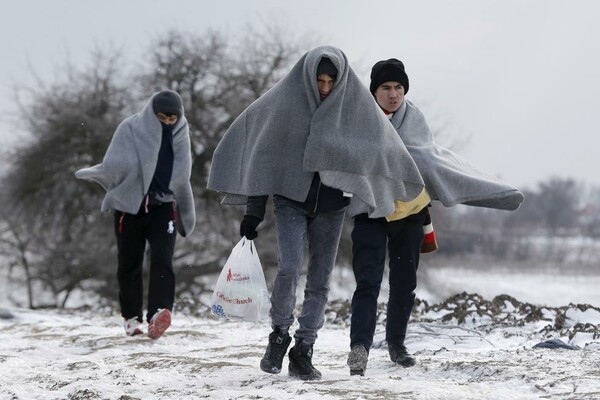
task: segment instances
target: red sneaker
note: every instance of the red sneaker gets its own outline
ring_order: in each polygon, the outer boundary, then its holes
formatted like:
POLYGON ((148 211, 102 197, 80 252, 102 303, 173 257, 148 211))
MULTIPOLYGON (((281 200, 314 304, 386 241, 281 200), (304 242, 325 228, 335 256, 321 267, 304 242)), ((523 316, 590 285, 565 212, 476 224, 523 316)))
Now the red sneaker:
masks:
POLYGON ((152 339, 156 339, 160 338, 169 327, 171 323, 171 313, 169 309, 159 309, 157 313, 153 316, 149 323, 148 328, 148 337, 152 339))

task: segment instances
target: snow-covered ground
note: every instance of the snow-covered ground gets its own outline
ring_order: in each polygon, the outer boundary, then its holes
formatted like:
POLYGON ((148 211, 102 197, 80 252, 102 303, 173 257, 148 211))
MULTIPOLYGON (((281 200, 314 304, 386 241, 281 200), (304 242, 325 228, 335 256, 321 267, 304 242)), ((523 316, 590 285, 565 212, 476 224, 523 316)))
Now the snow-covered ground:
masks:
MULTIPOLYGON (((429 268, 425 265, 419 272, 418 302, 409 327, 408 348, 417 357, 417 366, 405 370, 389 362, 382 330, 386 311, 382 304, 379 325, 365 377, 350 376, 346 363, 349 344, 349 303, 354 283, 349 269, 337 268, 326 322, 315 345, 314 364, 324 373, 321 381, 305 382, 287 376, 287 358, 281 375, 264 374, 258 367, 270 329, 268 321, 253 323, 222 321, 204 313, 182 311, 206 311, 190 298, 179 298, 173 325, 161 339, 153 341, 145 337, 126 338, 116 311, 34 311, 16 308, 8 302, 8 293, 14 298, 23 298, 4 278, 0 279, 0 318, 3 310, 14 314, 14 319, 0 319, 0 400, 51 399, 320 399, 600 399, 600 276, 594 273, 571 275, 540 271, 467 268, 452 266, 429 268), (552 339, 559 339, 579 350, 534 348, 535 344, 552 339)), ((380 300, 385 301, 388 287, 384 284, 380 300)), ((203 293, 200 300, 206 303, 211 293, 203 293)))
POLYGON ((153 341, 143 336, 125 338, 117 315, 104 315, 87 311, 73 312, 10 310, 16 318, 0 321, 0 400, 37 399, 316 399, 600 399, 600 309, 592 307, 541 308, 506 297, 498 297, 492 302, 477 295, 462 294, 435 305, 419 302, 409 328, 408 347, 417 356, 418 366, 406 369, 395 366, 388 359, 382 332, 377 332, 365 377, 350 376, 346 363, 348 348, 348 304, 346 300, 333 301, 315 347, 314 364, 323 372, 323 380, 305 383, 287 376, 287 359, 280 375, 264 374, 258 367, 270 329, 268 322, 253 323, 222 321, 209 316, 191 317, 176 312, 172 326, 161 339, 153 341), (560 339, 581 349, 533 349, 534 344, 549 339, 560 339))
POLYGON ((466 268, 451 265, 446 267, 438 267, 430 269, 423 268, 419 271, 420 275, 418 296, 433 301, 439 301, 451 295, 465 291, 471 293, 475 292, 489 298, 502 294, 508 294, 520 300, 540 305, 557 306, 584 303, 600 306, 600 264, 595 273, 572 273, 567 270, 562 272, 524 269, 508 269, 504 267, 481 269, 472 267, 466 268))

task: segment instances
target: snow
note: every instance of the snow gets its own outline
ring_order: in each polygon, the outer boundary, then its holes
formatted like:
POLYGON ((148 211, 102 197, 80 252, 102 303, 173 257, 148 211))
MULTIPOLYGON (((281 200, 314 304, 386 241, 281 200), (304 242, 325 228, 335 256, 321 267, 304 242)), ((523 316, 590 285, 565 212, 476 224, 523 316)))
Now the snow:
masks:
POLYGON ((600 276, 597 272, 592 275, 587 275, 565 272, 561 273, 537 271, 497 269, 479 270, 473 267, 465 268, 454 266, 446 266, 429 270, 425 268, 421 271, 422 277, 419 282, 427 281, 429 286, 436 290, 420 294, 422 298, 432 298, 438 301, 450 295, 464 291, 479 293, 488 298, 501 294, 508 294, 522 301, 551 306, 560 306, 570 304, 587 303, 600 306, 600 276))
MULTIPOLYGON (((560 275, 539 271, 464 268, 449 266, 428 269, 425 263, 420 272, 417 303, 409 327, 407 346, 417 359, 417 366, 405 369, 390 363, 384 339, 385 306, 379 307, 378 326, 365 377, 350 376, 346 363, 349 346, 349 302, 353 288, 351 271, 337 268, 324 327, 320 331, 314 351, 314 364, 323 374, 322 381, 306 382, 293 379, 287 375, 287 357, 280 375, 263 374, 258 365, 264 352, 270 328, 268 320, 256 323, 219 320, 207 314, 197 303, 208 303, 211 293, 205 292, 195 298, 178 298, 172 327, 156 342, 144 336, 126 338, 117 311, 88 309, 84 311, 32 310, 17 308, 8 300, 19 295, 2 276, 0 281, 0 400, 59 399, 319 399, 589 399, 600 398, 600 297, 598 276, 560 275), (551 339, 558 339, 581 350, 553 349, 534 349, 533 345, 551 339)), ((380 300, 385 301, 388 287, 384 283, 380 300)), ((299 286, 298 299, 302 298, 302 281, 299 286)))
POLYGON ((0 400, 31 399, 317 399, 532 399, 546 398, 559 399, 599 398, 600 326, 592 325, 580 332, 574 327, 598 323, 599 309, 595 307, 544 307, 537 313, 538 307, 506 296, 490 301, 478 295, 465 293, 433 305, 419 301, 410 324, 407 346, 417 359, 417 366, 405 369, 389 362, 383 331, 377 331, 365 377, 351 376, 345 363, 350 343, 346 300, 332 301, 324 328, 320 332, 315 348, 313 361, 323 374, 323 380, 308 382, 293 379, 287 375, 287 358, 281 375, 268 375, 258 368, 270 329, 268 321, 254 323, 219 320, 208 315, 193 317, 175 312, 171 327, 162 338, 154 341, 144 336, 125 337, 119 315, 87 311, 35 311, 10 308, 16 318, 0 321, 0 400), (561 339, 566 343, 578 345, 582 350, 548 349, 532 349, 532 345, 549 338, 561 339), (566 315, 564 327, 556 328, 560 315, 566 315))
POLYGON ((600 325, 600 314, 597 310, 591 309, 582 310, 578 309, 570 309, 566 311, 566 316, 568 320, 572 321, 573 324, 582 323, 590 323, 596 325, 600 325))

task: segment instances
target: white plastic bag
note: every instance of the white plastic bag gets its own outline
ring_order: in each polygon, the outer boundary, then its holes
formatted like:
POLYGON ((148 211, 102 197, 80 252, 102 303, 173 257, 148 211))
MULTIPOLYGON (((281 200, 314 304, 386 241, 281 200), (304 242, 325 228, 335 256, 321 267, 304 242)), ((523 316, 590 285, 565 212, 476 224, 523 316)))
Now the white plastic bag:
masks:
POLYGON ((246 321, 258 321, 267 317, 270 309, 269 295, 262 267, 253 241, 247 239, 243 237, 233 249, 222 270, 216 284, 211 301, 211 312, 215 315, 223 318, 246 321))

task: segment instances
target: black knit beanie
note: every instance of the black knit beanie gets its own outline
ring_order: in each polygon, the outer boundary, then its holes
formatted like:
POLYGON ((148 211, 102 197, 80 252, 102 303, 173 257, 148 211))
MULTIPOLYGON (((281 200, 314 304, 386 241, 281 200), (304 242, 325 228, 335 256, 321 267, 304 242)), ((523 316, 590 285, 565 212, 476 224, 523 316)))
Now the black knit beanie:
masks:
POLYGON ((155 95, 153 102, 153 108, 155 113, 161 112, 167 114, 173 114, 180 118, 183 113, 183 109, 182 100, 180 96, 176 91, 170 90, 164 90, 155 95))
POLYGON ((317 78, 319 75, 326 74, 328 75, 335 80, 337 77, 337 73, 338 73, 337 69, 331 60, 328 58, 323 57, 319 63, 319 64, 317 68, 317 78))
POLYGON ((373 94, 381 84, 389 81, 398 82, 403 85, 406 94, 409 89, 409 80, 404 68, 403 64, 400 60, 393 58, 390 59, 379 61, 372 68, 371 75, 370 92, 373 94))

